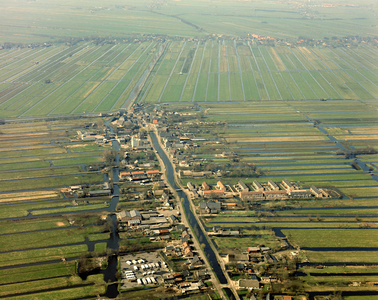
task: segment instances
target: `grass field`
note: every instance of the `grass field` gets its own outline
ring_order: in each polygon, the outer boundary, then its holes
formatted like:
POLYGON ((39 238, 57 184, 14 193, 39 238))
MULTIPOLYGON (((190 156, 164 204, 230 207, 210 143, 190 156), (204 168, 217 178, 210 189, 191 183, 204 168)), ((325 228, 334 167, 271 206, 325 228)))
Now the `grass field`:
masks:
POLYGON ((107 243, 102 242, 110 237, 104 227, 99 225, 99 214, 106 212, 109 199, 89 199, 87 203, 80 201, 75 206, 69 194, 62 194, 68 186, 79 184, 103 183, 104 175, 98 172, 87 173, 84 165, 102 162, 102 153, 107 147, 99 147, 91 142, 87 143, 78 141, 71 143, 70 137, 76 138, 76 130, 83 130, 83 120, 43 121, 7 124, 1 126, 0 158, 1 162, 0 175, 0 233, 2 242, 0 248, 0 265, 7 275, 0 278, 1 286, 0 298, 9 296, 13 299, 24 298, 34 298, 39 299, 88 297, 105 292, 105 283, 102 275, 90 277, 84 281, 77 276, 77 264, 75 260, 89 250, 102 252, 106 251, 107 243), (88 247, 87 241, 93 241, 94 249, 88 247), (41 266, 33 266, 32 263, 41 263, 41 266))
MULTIPOLYGON (((354 48, 352 54, 358 57, 358 64, 365 64, 363 69, 345 61, 349 61, 342 47, 331 50, 327 48, 307 46, 293 48, 281 45, 274 47, 257 45, 255 42, 239 43, 223 40, 218 43, 208 40, 203 42, 198 41, 167 41, 162 49, 163 42, 152 41, 98 45, 79 43, 74 46, 53 46, 47 49, 31 50, 29 54, 22 58, 24 64, 15 63, 5 61, 2 68, 0 55, 0 76, 4 83, 0 95, 0 117, 8 118, 92 113, 115 110, 125 104, 134 91, 141 90, 138 101, 150 103, 179 102, 244 101, 337 99, 364 100, 375 99, 378 95, 378 76, 374 73, 376 68, 361 47, 354 48), (152 68, 146 84, 141 87, 139 82, 147 68, 152 68), (39 64, 33 64, 38 59, 39 64)), ((14 60, 21 54, 16 50, 14 60)), ((317 113, 310 117, 318 118, 317 113)), ((11 51, 9 59, 13 59, 11 51)))

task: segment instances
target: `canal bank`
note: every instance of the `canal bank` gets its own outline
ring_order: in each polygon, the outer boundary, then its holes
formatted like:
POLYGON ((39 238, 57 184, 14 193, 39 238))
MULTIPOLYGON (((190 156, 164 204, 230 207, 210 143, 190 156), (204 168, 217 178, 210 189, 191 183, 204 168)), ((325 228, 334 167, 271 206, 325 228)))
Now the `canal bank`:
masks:
POLYGON ((180 205, 185 215, 189 226, 193 229, 192 233, 196 235, 196 242, 198 241, 198 248, 200 252, 203 251, 209 265, 220 282, 215 279, 213 282, 218 291, 222 296, 222 292, 218 290, 223 288, 227 295, 231 299, 239 299, 238 294, 231 291, 232 285, 230 285, 222 268, 217 259, 217 256, 213 249, 209 243, 203 230, 196 217, 191 209, 190 202, 185 192, 176 184, 175 177, 174 168, 171 162, 162 148, 155 133, 151 132, 151 139, 154 147, 159 155, 162 162, 162 167, 164 164, 165 170, 165 175, 168 182, 174 190, 180 200, 181 198, 180 205))

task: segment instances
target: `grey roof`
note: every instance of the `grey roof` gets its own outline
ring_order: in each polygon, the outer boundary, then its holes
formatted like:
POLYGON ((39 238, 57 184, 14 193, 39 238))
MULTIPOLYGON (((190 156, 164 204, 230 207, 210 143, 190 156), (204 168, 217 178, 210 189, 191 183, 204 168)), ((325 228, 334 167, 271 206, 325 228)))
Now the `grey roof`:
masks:
POLYGON ((314 186, 312 186, 310 187, 313 192, 317 194, 321 194, 321 192, 314 186))
POLYGON ((126 212, 126 216, 133 218, 134 217, 142 217, 141 213, 140 212, 136 210, 134 210, 126 212))
POLYGON ((191 261, 191 264, 198 263, 196 262, 201 262, 200 258, 199 258, 196 254, 191 261))
POLYGON ((183 230, 187 227, 184 226, 186 225, 180 224, 178 225, 177 226, 177 230, 183 230))
POLYGON ((286 179, 285 178, 282 182, 288 186, 288 187, 292 187, 292 184, 286 179))
POLYGON ((277 184, 271 180, 269 180, 268 183, 274 188, 278 188, 277 184))
POLYGON ((210 202, 205 203, 207 202, 201 202, 199 205, 199 207, 204 209, 209 208, 211 210, 220 210, 221 208, 221 204, 220 202, 208 201, 210 202))
POLYGON ((94 191, 89 191, 89 195, 110 195, 111 193, 111 191, 109 190, 96 190, 94 191))
POLYGON ((242 189, 248 189, 248 188, 244 182, 240 180, 238 183, 242 189))

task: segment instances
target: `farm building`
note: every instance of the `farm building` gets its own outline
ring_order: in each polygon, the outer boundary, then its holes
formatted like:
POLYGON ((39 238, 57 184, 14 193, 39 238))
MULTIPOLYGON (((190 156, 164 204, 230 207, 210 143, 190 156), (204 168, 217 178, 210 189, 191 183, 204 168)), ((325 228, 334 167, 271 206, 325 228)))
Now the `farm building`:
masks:
POLYGON ((276 183, 275 183, 271 180, 269 180, 268 182, 268 186, 272 189, 270 190, 277 191, 279 190, 279 188, 276 183))
POLYGON ((242 201, 257 200, 265 200, 263 192, 251 191, 248 192, 240 192, 239 195, 242 201))
POLYGON ((222 182, 220 181, 218 181, 217 184, 218 189, 221 191, 226 192, 226 188, 222 182))
POLYGON ((222 203, 213 201, 208 201, 210 202, 200 202, 199 205, 200 210, 205 213, 219 213, 217 212, 221 211, 222 203))
POLYGON ((277 191, 265 191, 264 193, 266 201, 267 200, 288 199, 288 195, 286 191, 279 190, 277 191))
POLYGON ((249 190, 249 189, 246 184, 242 181, 240 180, 238 183, 238 185, 241 191, 244 192, 248 192, 249 190))
POLYGON ((282 180, 282 183, 285 189, 290 190, 290 191, 294 190, 294 188, 292 184, 286 179, 282 180))
POLYGON ((256 192, 260 192, 264 190, 264 189, 258 181, 254 180, 253 183, 253 188, 254 188, 256 192))

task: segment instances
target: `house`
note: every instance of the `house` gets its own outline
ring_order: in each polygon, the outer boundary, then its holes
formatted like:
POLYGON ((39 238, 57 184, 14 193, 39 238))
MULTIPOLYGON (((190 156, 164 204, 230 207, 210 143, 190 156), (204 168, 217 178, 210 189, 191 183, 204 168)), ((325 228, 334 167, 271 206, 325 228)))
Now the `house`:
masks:
POLYGON ((242 181, 239 181, 238 184, 238 186, 242 192, 248 192, 249 190, 249 189, 246 184, 242 181))
POLYGON ((208 274, 206 270, 198 270, 198 279, 205 280, 210 279, 211 277, 209 273, 208 274))
POLYGON ((191 261, 190 259, 190 267, 193 267, 191 268, 203 265, 203 263, 201 259, 200 259, 196 254, 191 261))
POLYGON ((176 229, 182 231, 184 231, 186 229, 185 225, 181 224, 180 224, 176 226, 176 229))
POLYGON ((190 236, 188 235, 185 236, 181 238, 181 243, 188 242, 190 240, 190 236))
POLYGON ((245 289, 252 290, 260 289, 260 284, 258 280, 248 279, 240 279, 239 281, 238 279, 237 285, 238 289, 245 290, 245 289))
POLYGON ((187 185, 188 189, 191 191, 195 190, 195 188, 191 182, 188 182, 187 185))
POLYGON ((164 192, 161 197, 161 199, 164 203, 165 202, 169 201, 169 197, 167 193, 164 192))
POLYGON ((183 248, 184 255, 185 257, 192 258, 194 255, 189 245, 188 248, 187 246, 184 250, 183 248))
POLYGON ((252 185, 255 190, 255 191, 260 192, 264 190, 264 189, 258 181, 254 180, 252 185))
POLYGON ((221 210, 222 204, 223 203, 218 202, 210 201, 208 202, 200 202, 199 205, 200 210, 205 212, 206 213, 217 213, 221 210))
POLYGON ((148 170, 150 171, 146 171, 146 174, 148 178, 151 178, 160 176, 160 171, 158 170, 148 170))
POLYGON ((168 220, 170 223, 170 224, 174 225, 172 224, 177 224, 179 221, 175 215, 170 215, 168 218, 168 220))
POLYGON ((323 197, 323 193, 314 186, 312 186, 311 185, 310 190, 314 195, 316 198, 321 198, 323 197))
POLYGON ((190 237, 187 231, 185 229, 182 233, 181 237, 183 238, 187 236, 190 237))
POLYGON ((170 246, 166 246, 164 249, 164 253, 165 252, 167 256, 170 256, 175 254, 175 248, 173 246, 169 245, 170 246))
POLYGON ((122 179, 122 180, 126 179, 126 178, 131 176, 131 172, 120 172, 120 179, 122 179))
POLYGON ((206 191, 210 190, 210 186, 205 182, 203 182, 202 184, 202 188, 205 192, 206 191))
POLYGON ((268 186, 269 186, 271 190, 276 191, 280 190, 279 189, 279 188, 276 183, 275 183, 271 180, 268 181, 268 186))
POLYGON ((185 161, 183 160, 179 162, 179 167, 189 167, 189 164, 185 161))
POLYGON ((291 183, 286 179, 284 179, 283 181, 282 179, 282 183, 284 187, 284 188, 291 191, 295 189, 291 183))
POLYGON ((217 184, 218 189, 221 191, 226 192, 226 188, 222 182, 220 181, 218 181, 217 184))
POLYGON ((187 279, 192 276, 191 272, 188 270, 184 270, 181 274, 183 277, 187 279))

